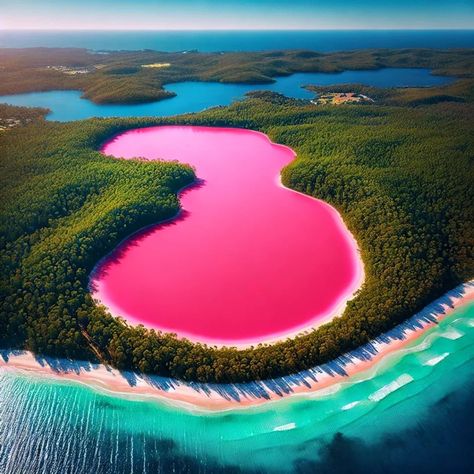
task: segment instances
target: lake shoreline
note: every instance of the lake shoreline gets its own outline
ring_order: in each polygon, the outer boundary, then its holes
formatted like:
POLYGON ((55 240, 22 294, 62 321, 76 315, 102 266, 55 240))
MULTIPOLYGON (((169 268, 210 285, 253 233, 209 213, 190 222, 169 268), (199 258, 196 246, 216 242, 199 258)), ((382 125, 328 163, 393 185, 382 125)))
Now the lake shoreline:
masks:
MULTIPOLYGON (((271 333, 256 339, 226 340, 204 337, 183 331, 161 327, 157 324, 150 326, 138 317, 123 314, 112 302, 101 298, 101 293, 98 288, 99 274, 102 267, 106 267, 107 262, 116 251, 147 230, 151 231, 171 222, 179 223, 182 216, 183 208, 181 207, 178 213, 168 219, 151 224, 137 231, 126 237, 111 251, 97 262, 90 275, 89 287, 93 297, 100 305, 104 305, 113 317, 120 318, 129 326, 140 325, 166 333, 172 332, 177 334, 179 339, 186 339, 194 343, 199 343, 218 348, 234 347, 240 350, 254 347, 260 344, 273 344, 286 341, 297 336, 302 336, 342 315, 348 303, 362 288, 365 281, 365 270, 360 248, 355 237, 345 224, 342 214, 330 204, 313 196, 303 193, 285 186, 282 182, 281 171, 299 158, 296 153, 291 147, 273 141, 269 135, 261 131, 249 129, 242 129, 247 133, 253 134, 263 138, 273 147, 286 150, 292 155, 292 159, 280 169, 275 180, 275 185, 280 188, 302 196, 306 199, 311 199, 327 209, 337 223, 341 233, 350 244, 354 266, 355 274, 351 282, 344 291, 339 294, 330 307, 322 313, 317 313, 303 323, 279 332, 271 333)), ((152 130, 157 127, 146 127, 119 132, 106 139, 100 146, 99 151, 105 156, 114 156, 106 153, 107 146, 123 134, 137 130, 152 130)), ((176 194, 181 203, 184 194, 199 186, 204 178, 197 176, 194 181, 180 189, 176 194)), ((232 127, 204 127, 200 127, 232 132, 241 129, 232 127)), ((166 125, 165 127, 176 127, 173 125, 166 125)), ((119 157, 115 159, 125 159, 119 157)))
POLYGON ((290 99, 306 101, 309 107, 316 94, 306 86, 326 87, 331 86, 336 90, 343 84, 358 84, 375 87, 391 88, 447 87, 460 79, 454 75, 437 74, 435 69, 419 67, 393 67, 381 66, 364 69, 355 69, 345 68, 335 71, 303 71, 293 70, 290 74, 273 76, 270 82, 259 83, 244 81, 228 81, 224 82, 203 80, 188 81, 184 80, 165 81, 162 85, 161 96, 153 95, 146 99, 136 97, 97 99, 84 87, 80 87, 75 84, 63 86, 53 86, 45 90, 28 89, 15 93, 0 93, 0 103, 16 106, 35 107, 50 109, 45 118, 49 121, 67 122, 92 118, 131 117, 163 117, 202 112, 215 107, 228 106, 237 101, 244 100, 248 93, 259 91, 281 94, 290 99), (69 107, 64 111, 63 103, 68 103, 69 107))
POLYGON ((246 408, 293 397, 318 397, 318 392, 331 386, 347 381, 349 377, 354 376, 371 368, 382 359, 401 349, 449 315, 456 309, 474 301, 474 280, 470 280, 450 291, 401 324, 367 344, 331 362, 297 374, 265 381, 236 384, 204 384, 178 381, 170 378, 124 372, 99 364, 40 357, 26 351, 0 351, 0 370, 10 371, 21 374, 70 383, 81 383, 91 388, 111 395, 141 400, 153 400, 199 412, 217 412, 246 408))

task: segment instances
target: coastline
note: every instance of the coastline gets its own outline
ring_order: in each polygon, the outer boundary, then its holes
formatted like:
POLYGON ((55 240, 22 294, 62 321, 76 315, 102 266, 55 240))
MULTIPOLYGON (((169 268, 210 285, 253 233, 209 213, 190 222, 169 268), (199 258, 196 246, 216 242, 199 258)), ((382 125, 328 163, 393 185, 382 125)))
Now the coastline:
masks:
POLYGON ((15 372, 21 374, 70 383, 82 383, 91 388, 117 396, 139 399, 151 399, 196 411, 215 412, 249 407, 297 396, 308 396, 317 397, 319 391, 342 382, 371 368, 387 356, 401 349, 460 307, 474 302, 474 280, 470 280, 450 291, 427 306, 418 313, 394 328, 355 350, 341 356, 333 361, 296 374, 271 380, 234 384, 205 384, 180 381, 168 378, 120 371, 100 364, 39 357, 27 351, 0 351, 0 370, 15 372))

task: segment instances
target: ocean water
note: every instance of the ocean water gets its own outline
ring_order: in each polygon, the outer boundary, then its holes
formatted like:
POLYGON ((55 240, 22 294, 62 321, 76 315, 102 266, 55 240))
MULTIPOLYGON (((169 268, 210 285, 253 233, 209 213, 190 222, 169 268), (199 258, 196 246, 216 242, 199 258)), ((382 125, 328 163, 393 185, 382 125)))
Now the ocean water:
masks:
POLYGON ((316 31, 16 31, 0 30, 0 47, 77 47, 95 50, 135 50, 150 49, 162 51, 173 51, 196 50, 205 52, 222 51, 244 51, 290 49, 310 49, 324 52, 370 48, 451 48, 474 47, 474 30, 376 30, 354 31, 348 30, 316 31))
POLYGON ((304 473, 431 472, 472 472, 471 452, 474 433, 474 303, 459 309, 403 349, 384 359, 371 369, 316 396, 285 399, 253 408, 211 414, 170 406, 155 400, 143 401, 117 397, 77 384, 0 371, 0 473, 171 473, 304 473))
POLYGON ((77 120, 95 117, 122 117, 167 116, 201 111, 211 107, 228 105, 233 101, 241 99, 250 91, 263 90, 277 92, 289 97, 308 100, 314 97, 313 93, 303 88, 304 84, 325 85, 356 83, 380 87, 435 86, 450 83, 455 79, 449 77, 432 75, 429 69, 397 68, 375 70, 347 71, 339 73, 297 73, 289 76, 276 78, 276 82, 269 84, 252 85, 244 84, 227 84, 212 82, 183 82, 165 85, 165 89, 177 93, 175 97, 152 103, 133 105, 99 105, 85 99, 81 99, 81 93, 77 91, 61 91, 39 92, 14 95, 0 96, 0 102, 20 106, 49 108, 51 112, 48 116, 48 120, 65 121, 77 120))
POLYGON ((150 227, 126 240, 96 267, 92 281, 94 296, 115 313, 131 322, 210 344, 249 344, 267 341, 299 332, 323 321, 358 289, 364 269, 355 242, 335 210, 323 202, 285 188, 278 184, 281 169, 297 156, 290 148, 272 143, 266 135, 249 130, 190 126, 161 126, 128 131, 115 137, 103 146, 102 153, 116 157, 176 160, 194 166, 199 183, 180 194, 182 212, 175 220, 150 227))

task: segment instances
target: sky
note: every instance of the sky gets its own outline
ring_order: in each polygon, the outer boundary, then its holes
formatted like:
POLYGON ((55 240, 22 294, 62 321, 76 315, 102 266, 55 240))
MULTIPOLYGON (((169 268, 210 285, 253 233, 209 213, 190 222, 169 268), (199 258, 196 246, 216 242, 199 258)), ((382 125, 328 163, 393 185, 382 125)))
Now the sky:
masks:
POLYGON ((188 0, 0 0, 0 29, 128 29, 169 30, 248 29, 433 29, 439 28, 456 29, 474 29, 474 0, 188 0))

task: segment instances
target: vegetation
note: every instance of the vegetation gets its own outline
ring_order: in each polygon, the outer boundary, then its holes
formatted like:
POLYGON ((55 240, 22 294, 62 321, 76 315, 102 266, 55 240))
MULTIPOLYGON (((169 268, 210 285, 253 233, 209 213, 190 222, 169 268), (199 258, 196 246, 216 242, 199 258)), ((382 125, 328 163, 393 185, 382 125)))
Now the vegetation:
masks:
POLYGON ((451 84, 438 87, 400 88, 381 88, 356 84, 346 84, 330 86, 320 86, 308 85, 307 89, 314 92, 319 95, 336 92, 343 93, 354 92, 358 94, 363 94, 373 99, 379 105, 401 105, 410 106, 427 105, 445 102, 459 102, 474 101, 474 81, 471 79, 462 79, 451 84))
POLYGON ((474 67, 473 49, 448 50, 412 49, 389 50, 379 49, 329 53, 324 54, 312 51, 289 51, 226 53, 201 53, 194 51, 171 53, 148 51, 95 53, 82 49, 54 48, 31 48, 27 49, 0 49, 0 94, 9 94, 60 89, 75 89, 82 90, 86 98, 98 103, 135 103, 155 101, 171 97, 175 94, 162 89, 165 84, 189 80, 252 83, 272 83, 274 77, 288 75, 295 72, 336 72, 351 69, 375 69, 387 67, 424 67, 432 69, 435 74, 452 75, 462 78, 471 78, 474 67), (159 64, 168 67, 141 67, 159 64))
MULTIPOLYGON (((318 106, 268 93, 253 93, 244 101, 196 114, 166 119, 114 119, 61 123, 46 122, 25 108, 17 111, 35 120, 0 134, 1 217, 0 228, 1 269, 0 282, 0 347, 27 348, 37 353, 100 360, 115 366, 200 381, 245 381, 290 373, 327 361, 396 325, 450 288, 474 276, 474 166, 473 98, 463 91, 463 101, 427 101, 422 89, 409 89, 410 100, 421 100, 415 107, 370 105, 318 106), (331 203, 340 211, 361 248, 366 274, 365 284, 340 317, 306 335, 269 346, 262 345, 246 350, 210 348, 142 327, 131 327, 94 303, 88 291, 89 275, 94 265, 122 239, 143 226, 172 216, 180 209, 176 191, 194 180, 193 169, 179 163, 120 160, 102 156, 97 150, 106 138, 125 129, 166 123, 195 124, 257 129, 269 134, 274 141, 293 147, 299 157, 282 171, 283 184, 331 203)), ((165 61, 150 54, 147 63, 165 61)), ((452 95, 442 88, 436 94, 452 95)))

